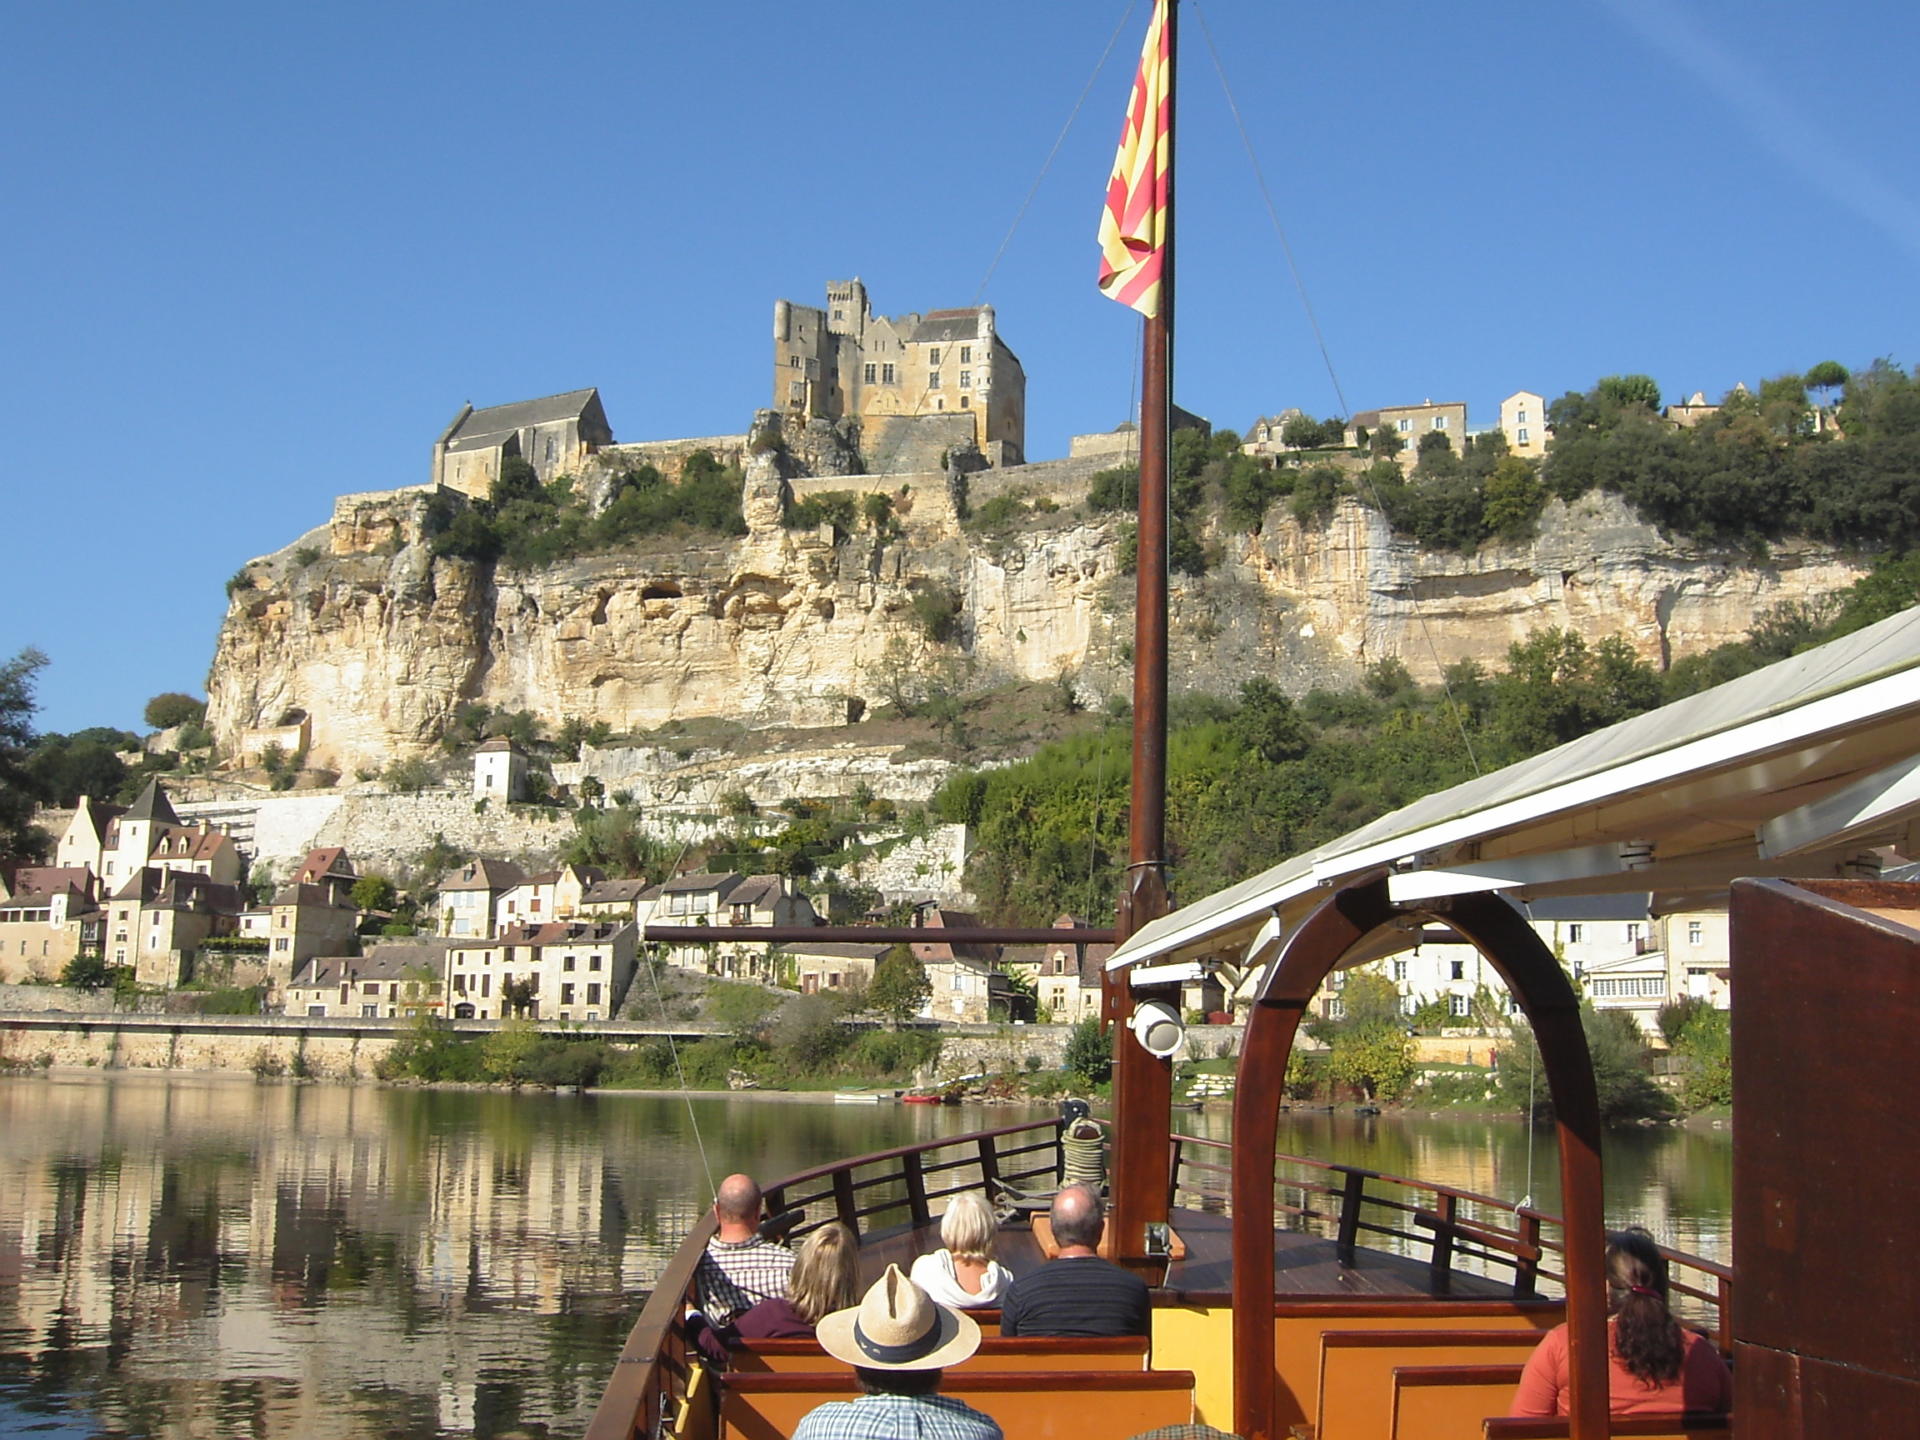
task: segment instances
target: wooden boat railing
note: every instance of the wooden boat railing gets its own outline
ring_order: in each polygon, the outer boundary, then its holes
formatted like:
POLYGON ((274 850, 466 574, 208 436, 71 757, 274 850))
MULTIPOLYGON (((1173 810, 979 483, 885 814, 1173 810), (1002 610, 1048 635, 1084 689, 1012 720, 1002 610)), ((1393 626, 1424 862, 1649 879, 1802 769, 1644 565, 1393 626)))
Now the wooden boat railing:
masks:
MULTIPOLYGON (((1362 1234, 1387 1241, 1386 1248, 1413 1256, 1426 1251, 1434 1288, 1443 1294, 1456 1267, 1465 1260, 1488 1274, 1505 1273, 1519 1299, 1536 1296, 1541 1280, 1565 1287, 1561 1217, 1466 1190, 1303 1157, 1281 1156, 1276 1190, 1275 1223, 1333 1237, 1342 1261, 1350 1264, 1362 1234)), ((1730 1345, 1732 1269, 1663 1245, 1670 1270, 1669 1288, 1677 1314, 1709 1326, 1723 1350, 1730 1345)), ((1231 1142, 1175 1134, 1171 1202, 1209 1210, 1227 1209, 1231 1142)))

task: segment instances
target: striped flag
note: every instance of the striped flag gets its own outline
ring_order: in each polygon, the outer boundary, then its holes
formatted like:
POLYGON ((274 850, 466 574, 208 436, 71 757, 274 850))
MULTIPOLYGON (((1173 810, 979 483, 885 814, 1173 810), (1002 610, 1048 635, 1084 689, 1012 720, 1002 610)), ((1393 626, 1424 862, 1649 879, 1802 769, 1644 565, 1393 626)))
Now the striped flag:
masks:
POLYGON ((1099 229, 1101 255, 1098 284, 1104 294, 1150 317, 1158 314, 1168 219, 1167 199, 1170 163, 1169 113, 1172 73, 1167 16, 1168 0, 1156 0, 1110 181, 1099 229))

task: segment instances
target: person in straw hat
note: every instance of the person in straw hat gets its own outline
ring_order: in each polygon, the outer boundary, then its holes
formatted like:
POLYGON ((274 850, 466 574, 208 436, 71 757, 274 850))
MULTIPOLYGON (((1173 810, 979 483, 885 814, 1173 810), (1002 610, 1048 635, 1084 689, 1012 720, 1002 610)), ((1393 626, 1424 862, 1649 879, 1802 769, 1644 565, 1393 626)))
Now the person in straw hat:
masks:
POLYGON ((818 1322, 817 1336, 827 1353, 852 1366, 864 1392, 856 1400, 824 1403, 807 1414, 793 1432, 793 1440, 1004 1440, 998 1422, 954 1398, 937 1394, 944 1367, 962 1362, 976 1352, 981 1338, 977 1323, 964 1313, 936 1304, 895 1265, 889 1265, 884 1275, 870 1287, 858 1306, 829 1313, 818 1322))

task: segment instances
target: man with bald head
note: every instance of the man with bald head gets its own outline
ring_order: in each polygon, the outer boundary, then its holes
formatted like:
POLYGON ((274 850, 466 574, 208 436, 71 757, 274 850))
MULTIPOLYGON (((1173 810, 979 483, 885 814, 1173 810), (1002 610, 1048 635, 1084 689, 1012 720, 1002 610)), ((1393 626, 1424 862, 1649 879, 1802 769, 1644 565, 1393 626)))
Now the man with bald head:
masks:
POLYGON ((717 1226, 695 1275, 701 1312, 716 1328, 762 1300, 786 1297, 793 1254, 788 1248, 763 1238, 759 1232, 762 1204, 761 1189, 749 1175, 733 1174, 719 1185, 713 1207, 717 1226))
POLYGON ((1055 1259, 1016 1280, 1003 1303, 1001 1326, 1002 1336, 1068 1336, 1077 1337, 1145 1335, 1150 1332, 1149 1290, 1143 1278, 1098 1256, 1097 1250, 1104 1230, 1104 1209, 1098 1194, 1086 1185, 1070 1185, 1057 1192, 1049 1214, 1057 1252, 1055 1259))

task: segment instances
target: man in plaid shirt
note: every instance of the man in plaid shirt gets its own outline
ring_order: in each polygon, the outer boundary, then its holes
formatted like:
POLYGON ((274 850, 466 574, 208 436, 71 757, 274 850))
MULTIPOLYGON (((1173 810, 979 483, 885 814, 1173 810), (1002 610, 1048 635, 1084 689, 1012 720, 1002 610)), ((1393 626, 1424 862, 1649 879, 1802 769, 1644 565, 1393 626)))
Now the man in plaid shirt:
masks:
POLYGON ((718 1227, 696 1272, 695 1282, 700 1308, 712 1325, 719 1327, 760 1301, 785 1297, 794 1254, 784 1246, 765 1240, 759 1233, 762 1199, 760 1188, 750 1176, 735 1173, 722 1181, 713 1204, 718 1227))

